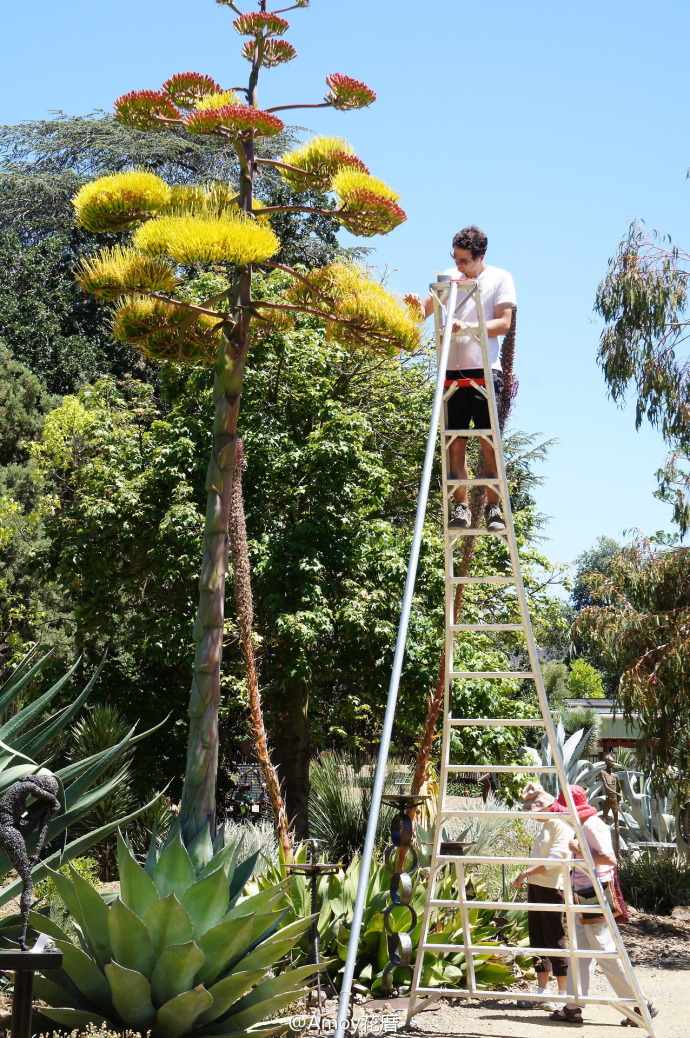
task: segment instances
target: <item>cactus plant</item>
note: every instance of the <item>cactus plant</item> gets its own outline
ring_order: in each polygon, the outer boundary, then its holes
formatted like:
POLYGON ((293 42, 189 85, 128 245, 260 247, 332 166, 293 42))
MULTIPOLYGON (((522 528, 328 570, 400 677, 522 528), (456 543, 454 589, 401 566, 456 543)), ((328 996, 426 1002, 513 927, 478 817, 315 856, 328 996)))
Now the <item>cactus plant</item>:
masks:
POLYGON ((252 872, 257 855, 237 864, 240 842, 213 849, 208 827, 185 849, 177 822, 161 849, 153 839, 144 868, 137 861, 122 836, 118 836, 120 895, 109 904, 72 869, 69 877, 51 871, 52 880, 68 908, 78 936, 77 944, 53 921, 38 913, 31 913, 31 926, 51 937, 63 955, 63 969, 36 977, 35 994, 48 1005, 40 1010, 43 1017, 66 1028, 82 1028, 89 1023, 104 1024, 118 1031, 127 1028, 150 1033, 152 1038, 184 1038, 190 1034, 223 1038, 248 1034, 265 1036, 284 1030, 287 1025, 275 1019, 261 1025, 303 994, 305 983, 319 968, 309 964, 280 973, 282 962, 312 922, 310 915, 281 927, 287 911, 279 906, 287 881, 243 898, 243 889, 252 872))

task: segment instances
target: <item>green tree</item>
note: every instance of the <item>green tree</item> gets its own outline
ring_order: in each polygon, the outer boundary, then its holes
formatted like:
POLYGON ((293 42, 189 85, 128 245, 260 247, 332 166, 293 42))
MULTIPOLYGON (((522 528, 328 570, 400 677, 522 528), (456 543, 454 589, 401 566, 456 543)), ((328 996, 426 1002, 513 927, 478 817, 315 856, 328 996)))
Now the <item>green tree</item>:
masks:
POLYGON ((687 694, 690 677, 690 578, 690 551, 686 548, 665 548, 646 538, 626 547, 612 560, 610 576, 601 575, 594 586, 595 592, 605 604, 588 607, 579 614, 574 624, 574 639, 596 648, 608 668, 621 674, 616 696, 626 719, 636 721, 640 730, 639 750, 647 761, 655 790, 660 791, 671 781, 686 789, 690 772, 690 698, 687 694), (677 768, 675 780, 669 776, 668 767, 677 768))
POLYGON ((670 451, 663 468, 657 472, 659 487, 656 496, 673 504, 673 518, 684 534, 690 525, 690 410, 687 403, 690 396, 690 356, 687 349, 687 337, 690 320, 687 313, 687 283, 690 272, 690 255, 671 244, 670 239, 648 234, 642 224, 635 220, 610 261, 607 273, 598 290, 595 307, 606 321, 599 348, 599 361, 613 399, 622 404, 631 385, 636 401, 636 429, 646 419, 660 431, 670 451))
POLYGON ((580 554, 574 561, 575 572, 571 594, 572 607, 577 611, 589 606, 601 604, 593 598, 592 585, 592 579, 597 581, 600 575, 610 576, 612 561, 621 550, 622 546, 610 537, 600 536, 594 547, 580 554))
POLYGON ((568 675, 567 682, 569 695, 574 698, 604 698, 605 696, 602 677, 596 669, 584 659, 575 659, 572 664, 568 675))

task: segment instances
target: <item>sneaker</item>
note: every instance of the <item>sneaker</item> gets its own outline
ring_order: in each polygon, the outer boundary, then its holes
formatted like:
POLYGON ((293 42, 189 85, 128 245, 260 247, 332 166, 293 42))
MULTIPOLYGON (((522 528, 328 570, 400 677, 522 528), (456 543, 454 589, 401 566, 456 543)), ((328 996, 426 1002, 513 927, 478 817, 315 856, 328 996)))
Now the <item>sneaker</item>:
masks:
POLYGON ((534 1001, 523 999, 519 999, 521 1000, 517 1000, 517 1007, 521 1009, 527 1009, 534 1008, 536 1003, 534 1001))
POLYGON ((495 531, 506 529, 505 524, 499 504, 488 504, 485 508, 486 529, 495 531))
POLYGON ((470 527, 471 523, 471 511, 467 503, 458 503, 452 508, 448 524, 449 528, 461 528, 465 529, 470 527))
POLYGON ((564 1008, 565 1002, 546 1001, 538 1003, 538 1008, 548 1012, 552 1012, 560 1010, 564 1008))

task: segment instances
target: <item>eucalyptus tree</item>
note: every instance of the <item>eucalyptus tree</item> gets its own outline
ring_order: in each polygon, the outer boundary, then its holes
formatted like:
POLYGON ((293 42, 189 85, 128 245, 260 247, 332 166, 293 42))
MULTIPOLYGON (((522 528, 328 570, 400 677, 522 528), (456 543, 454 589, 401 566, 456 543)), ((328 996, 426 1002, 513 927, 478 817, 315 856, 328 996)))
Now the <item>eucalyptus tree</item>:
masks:
POLYGON ((690 526, 690 354, 687 346, 690 329, 690 316, 687 311, 690 255, 671 244, 670 240, 649 235, 642 224, 634 221, 609 263, 607 273, 598 290, 595 307, 606 321, 599 348, 599 361, 613 399, 622 404, 631 386, 635 397, 637 429, 645 419, 660 431, 670 451, 663 467, 657 473, 659 484, 658 497, 673 504, 673 518, 684 534, 690 526))
MULTIPOLYGON (((277 111, 312 106, 288 103, 259 108, 258 83, 262 71, 293 60, 297 53, 283 35, 290 25, 280 12, 269 12, 261 0, 258 11, 243 13, 232 0, 223 0, 236 16, 233 28, 246 39, 241 53, 251 66, 246 87, 227 89, 203 73, 182 73, 171 76, 159 90, 134 90, 116 101, 116 119, 143 131, 162 132, 169 130, 231 141, 238 159, 238 183, 171 185, 152 171, 133 170, 102 177, 82 187, 73 200, 79 225, 88 231, 131 234, 126 245, 108 246, 83 262, 78 277, 83 290, 114 303, 113 334, 120 341, 136 344, 146 357, 215 365, 213 446, 206 481, 208 495, 198 609, 194 632, 196 648, 190 706, 190 731, 182 807, 182 830, 187 843, 214 820, 221 662, 225 617, 225 579, 231 545, 236 608, 257 751, 265 772, 285 844, 288 836, 276 777, 271 767, 261 713, 258 673, 252 637, 253 610, 241 491, 241 446, 237 433, 243 379, 252 340, 270 328, 289 326, 293 314, 309 314, 324 321, 332 339, 365 346, 386 356, 419 343, 419 314, 354 265, 338 262, 304 272, 275 261, 281 244, 270 219, 285 212, 333 217, 352 233, 366 237, 391 231, 406 218, 395 191, 371 174, 344 139, 319 136, 275 159, 260 157, 255 142, 281 134, 285 126, 277 111), (308 202, 262 205, 255 190, 262 175, 276 170, 296 192, 332 192, 338 203, 333 211, 308 202), (284 270, 292 285, 277 302, 254 291, 252 275, 255 268, 284 270), (222 268, 209 281, 194 275, 213 266, 222 268)), ((365 84, 337 72, 327 77, 327 92, 318 105, 346 111, 369 106, 376 96, 365 84)), ((294 8, 308 7, 308 0, 295 0, 294 8)))

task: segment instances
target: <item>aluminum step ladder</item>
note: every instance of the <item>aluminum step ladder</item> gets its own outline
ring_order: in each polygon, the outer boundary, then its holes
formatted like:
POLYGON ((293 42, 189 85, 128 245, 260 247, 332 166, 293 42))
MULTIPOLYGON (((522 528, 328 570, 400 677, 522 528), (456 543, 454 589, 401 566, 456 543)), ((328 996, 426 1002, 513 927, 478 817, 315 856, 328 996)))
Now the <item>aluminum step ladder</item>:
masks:
MULTIPOLYGON (((482 350, 485 386, 475 385, 489 400, 490 429, 448 429, 447 404, 456 389, 454 384, 445 389, 440 427, 444 513, 445 567, 445 642, 444 717, 437 816, 420 939, 411 985, 407 1022, 440 997, 496 1000, 516 997, 503 990, 479 989, 472 956, 489 954, 499 959, 516 954, 566 957, 574 980, 574 1001, 583 1006, 592 1003, 610 1005, 654 1037, 653 1023, 594 866, 568 787, 543 682, 529 616, 512 516, 489 356, 486 323, 478 281, 461 278, 436 282, 429 287, 433 298, 437 357, 447 357, 455 309, 465 301, 475 299, 479 322, 462 333, 472 337, 482 350), (571 862, 563 861, 565 905, 478 900, 464 882, 470 874, 489 865, 559 865, 558 861, 517 856, 459 853, 443 830, 454 818, 465 822, 477 817, 526 818, 519 810, 487 810, 454 804, 449 795, 449 782, 455 774, 487 774, 555 775, 565 794, 569 813, 558 816, 569 821, 586 858, 580 867, 590 874, 600 904, 587 908, 574 904, 569 879, 571 862), (564 950, 472 943, 469 913, 475 909, 565 911, 568 946, 564 950), (464 728, 491 727, 506 728, 541 727, 550 746, 554 765, 467 765, 460 760, 454 735, 464 728), (635 998, 592 995, 581 997, 577 961, 592 956, 592 951, 575 947, 573 913, 585 911, 605 914, 617 950, 599 955, 598 959, 618 957, 635 998), (511 679, 533 683, 542 716, 538 718, 454 717, 452 707, 454 683, 511 679), (455 668, 458 642, 468 632, 492 632, 493 636, 510 632, 523 637, 529 670, 471 671, 455 668), (478 527, 463 529, 448 526, 455 488, 460 485, 492 487, 499 493, 506 529, 494 532, 478 527), (497 478, 452 479, 449 473, 449 448, 456 437, 483 438, 494 447, 497 478), (460 584, 482 586, 488 595, 495 595, 494 607, 510 605, 511 622, 459 623, 455 616, 456 589, 460 584), (476 576, 457 572, 458 553, 469 537, 497 537, 506 547, 500 574, 476 576), (465 988, 423 986, 421 980, 424 957, 458 953, 465 952, 466 978, 465 988), (444 946, 430 940, 443 912, 460 912, 462 943, 444 946), (457 901, 437 896, 443 869, 454 867, 457 874, 457 901)), ((554 992, 523 996, 534 1002, 554 1001, 554 992)), ((530 812, 529 818, 542 821, 554 816, 548 812, 530 812)))

